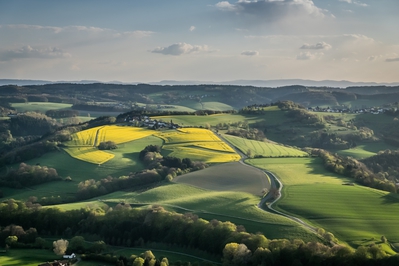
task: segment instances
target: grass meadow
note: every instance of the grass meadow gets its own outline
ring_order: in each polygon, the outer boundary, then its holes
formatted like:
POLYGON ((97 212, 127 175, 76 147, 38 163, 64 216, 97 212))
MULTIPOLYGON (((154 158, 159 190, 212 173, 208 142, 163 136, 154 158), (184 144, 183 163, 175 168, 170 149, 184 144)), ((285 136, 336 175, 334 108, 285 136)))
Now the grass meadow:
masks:
POLYGON ((215 163, 235 161, 240 160, 240 157, 234 150, 211 131, 206 129, 190 128, 184 128, 177 130, 157 133, 156 136, 164 140, 164 144, 162 148, 164 154, 180 158, 189 158, 195 161, 197 160, 206 162, 207 163, 215 163))
POLYGON ((357 185, 343 185, 351 180, 325 171, 319 159, 309 158, 286 158, 284 159, 254 159, 248 160, 249 163, 269 170, 276 174, 283 184, 282 198, 275 204, 275 208, 295 216, 302 217, 314 225, 332 233, 340 240, 355 246, 371 239, 379 240, 383 234, 390 242, 395 243, 399 242, 399 226, 397 222, 397 214, 399 210, 399 199, 385 192, 357 185))
POLYGON ((305 157, 309 154, 298 149, 283 146, 275 143, 252 140, 246 139, 239 137, 224 134, 223 136, 233 145, 243 152, 245 154, 250 150, 253 156, 276 157, 305 157))
MULTIPOLYGON (((40 263, 44 263, 48 261, 53 261, 61 258, 61 256, 55 255, 53 251, 48 250, 32 249, 11 249, 5 254, 0 253, 0 265, 3 266, 36 266, 40 264, 40 263)), ((95 265, 94 263, 90 265, 95 265)))
POLYGON ((159 120, 168 121, 173 120, 173 122, 178 124, 182 126, 205 126, 209 125, 211 126, 215 126, 220 123, 233 123, 243 121, 247 121, 249 124, 257 122, 262 120, 262 117, 259 115, 247 115, 247 116, 236 114, 217 114, 213 115, 187 115, 155 116, 151 118, 159 120))
POLYGON ((117 192, 100 197, 102 201, 111 205, 116 204, 122 201, 130 204, 133 206, 151 205, 158 204, 169 210, 184 213, 190 212, 208 220, 217 219, 221 221, 230 221, 238 225, 242 225, 250 232, 254 233, 259 232, 263 232, 267 238, 303 238, 307 240, 314 239, 315 236, 311 234, 300 225, 284 217, 267 212, 257 207, 261 197, 248 193, 233 191, 212 191, 201 188, 179 183, 171 183, 141 192, 117 192))
POLYGON ((49 110, 68 109, 72 108, 72 104, 61 103, 47 102, 28 102, 26 103, 11 103, 11 106, 17 110, 19 112, 28 112, 32 111, 37 112, 44 113, 49 110))

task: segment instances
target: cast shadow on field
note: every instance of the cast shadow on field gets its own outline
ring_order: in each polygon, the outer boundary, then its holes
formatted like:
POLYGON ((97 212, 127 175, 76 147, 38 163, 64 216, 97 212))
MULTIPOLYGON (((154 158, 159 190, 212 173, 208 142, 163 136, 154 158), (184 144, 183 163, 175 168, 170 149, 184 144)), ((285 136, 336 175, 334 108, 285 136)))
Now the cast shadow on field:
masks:
POLYGON ((386 204, 399 204, 399 195, 395 193, 390 192, 390 193, 387 194, 381 197, 383 199, 383 203, 386 204))

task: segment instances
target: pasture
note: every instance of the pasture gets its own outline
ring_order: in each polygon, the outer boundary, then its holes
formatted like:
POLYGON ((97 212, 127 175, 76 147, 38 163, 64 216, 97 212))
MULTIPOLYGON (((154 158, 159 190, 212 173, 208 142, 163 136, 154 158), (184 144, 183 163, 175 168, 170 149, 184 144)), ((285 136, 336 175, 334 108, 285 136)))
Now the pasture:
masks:
POLYGON ((241 158, 234 150, 211 131, 206 129, 190 128, 185 128, 173 131, 160 132, 154 135, 164 140, 165 142, 162 148, 163 154, 167 153, 167 155, 182 158, 189 158, 195 161, 195 160, 204 161, 208 163, 217 163, 224 162, 237 161, 241 158))
POLYGON ((253 156, 274 157, 305 157, 309 155, 307 153, 295 148, 288 147, 274 143, 270 142, 245 139, 240 137, 224 134, 223 137, 228 140, 228 141, 246 155, 250 151, 253 156))
POLYGON ((267 175, 263 171, 246 165, 239 162, 228 163, 215 165, 202 170, 193 172, 176 177, 173 181, 177 183, 182 183, 209 190, 220 191, 237 191, 250 193, 254 195, 262 196, 262 189, 265 188, 270 189, 270 181, 267 175))
POLYGON ((28 102, 26 103, 11 103, 11 106, 17 110, 19 112, 33 112, 31 111, 37 112, 44 113, 49 110, 70 109, 72 106, 72 104, 61 103, 47 102, 28 102))
POLYGON ((100 197, 102 201, 108 204, 116 204, 122 201, 135 206, 151 205, 158 204, 169 210, 184 213, 190 212, 208 220, 217 219, 221 221, 230 221, 238 225, 242 225, 251 233, 263 232, 268 239, 277 238, 302 238, 308 241, 314 240, 315 236, 298 224, 286 218, 265 211, 257 207, 261 197, 248 193, 233 191, 211 191, 183 184, 171 183, 166 185, 139 192, 117 192, 100 197))
POLYGON ((247 121, 249 124, 257 122, 262 120, 262 117, 257 115, 250 115, 228 114, 216 114, 212 115, 182 115, 160 116, 155 116, 151 118, 159 120, 168 121, 173 120, 173 122, 178 124, 182 126, 202 126, 204 127, 208 125, 215 126, 220 123, 233 123, 243 121, 247 121))
POLYGON ((390 242, 395 243, 399 242, 399 228, 396 215, 399 211, 399 199, 389 193, 357 185, 344 185, 352 180, 325 171, 319 159, 308 158, 306 159, 289 158, 285 159, 254 159, 248 160, 249 163, 269 170, 276 174, 283 184, 282 197, 274 206, 279 210, 304 219, 317 227, 321 227, 332 233, 340 240, 355 246, 367 239, 375 239, 379 240, 382 235, 386 236, 390 242))
POLYGON ((10 249, 6 254, 0 254, 0 265, 3 266, 36 266, 40 264, 40 263, 44 263, 48 261, 52 261, 63 258, 60 256, 55 255, 53 251, 48 250, 32 249, 10 249))

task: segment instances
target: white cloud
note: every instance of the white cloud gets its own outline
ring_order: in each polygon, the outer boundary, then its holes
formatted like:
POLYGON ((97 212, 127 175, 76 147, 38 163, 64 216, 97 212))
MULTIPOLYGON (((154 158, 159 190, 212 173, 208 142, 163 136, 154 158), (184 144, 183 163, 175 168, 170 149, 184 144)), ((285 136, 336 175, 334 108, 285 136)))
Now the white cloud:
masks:
POLYGON ((56 47, 51 47, 39 49, 37 48, 32 48, 32 47, 28 45, 18 49, 3 51, 5 52, 0 52, 0 61, 10 61, 19 59, 34 58, 50 59, 53 58, 61 58, 70 57, 71 55, 56 47))
POLYGON ((302 52, 298 55, 297 55, 296 59, 299 60, 313 60, 318 58, 322 56, 324 54, 322 53, 316 53, 306 52, 302 52))
POLYGON ((150 37, 155 32, 149 31, 144 31, 140 30, 132 31, 120 32, 116 30, 105 28, 94 27, 82 26, 67 26, 63 27, 43 26, 38 25, 18 24, 11 24, 5 26, 11 29, 34 30, 49 31, 56 34, 67 33, 79 32, 83 32, 91 34, 103 34, 113 36, 113 37, 130 36, 137 38, 150 37))
POLYGON ((312 44, 307 44, 307 43, 301 46, 300 49, 304 49, 321 50, 321 49, 328 50, 332 48, 332 46, 331 45, 325 42, 319 42, 315 44, 310 45, 312 44))
POLYGON ((246 50, 248 51, 244 51, 240 54, 242 55, 249 56, 258 56, 259 54, 259 52, 258 51, 250 50, 246 50))
POLYGON ((197 28, 195 26, 191 26, 189 29, 191 32, 195 30, 197 28))
POLYGON ((312 0, 240 0, 237 2, 232 4, 227 1, 223 1, 216 4, 217 8, 224 11, 233 11, 239 14, 245 14, 258 17, 263 20, 272 21, 278 20, 287 16, 301 16, 324 17, 328 11, 322 9, 317 7, 312 0))
POLYGON ((187 54, 200 52, 209 51, 208 46, 206 45, 200 46, 202 45, 192 45, 185 43, 176 43, 166 47, 158 47, 151 51, 153 53, 160 53, 166 55, 173 55, 178 56, 183 54, 187 54))
POLYGON ((234 5, 229 3, 228 1, 224 1, 217 3, 215 6, 219 9, 225 11, 235 11, 237 8, 238 7, 234 5))
POLYGON ((368 7, 370 5, 360 2, 361 1, 346 0, 338 0, 341 2, 345 2, 349 4, 353 4, 364 7, 368 7))

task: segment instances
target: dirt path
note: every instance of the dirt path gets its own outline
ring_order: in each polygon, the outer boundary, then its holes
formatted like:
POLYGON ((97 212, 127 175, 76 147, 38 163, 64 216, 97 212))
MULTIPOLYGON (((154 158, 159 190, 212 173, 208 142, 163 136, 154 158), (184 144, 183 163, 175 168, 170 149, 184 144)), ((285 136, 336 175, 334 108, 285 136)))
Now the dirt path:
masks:
POLYGON ((96 130, 96 133, 94 142, 93 147, 97 147, 98 137, 100 130, 104 128, 104 126, 100 127, 100 128, 96 130))

